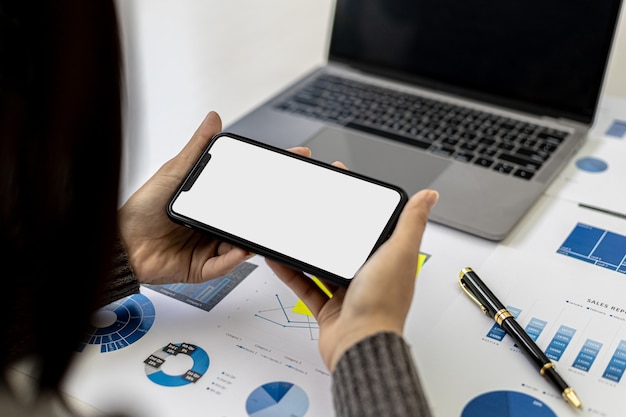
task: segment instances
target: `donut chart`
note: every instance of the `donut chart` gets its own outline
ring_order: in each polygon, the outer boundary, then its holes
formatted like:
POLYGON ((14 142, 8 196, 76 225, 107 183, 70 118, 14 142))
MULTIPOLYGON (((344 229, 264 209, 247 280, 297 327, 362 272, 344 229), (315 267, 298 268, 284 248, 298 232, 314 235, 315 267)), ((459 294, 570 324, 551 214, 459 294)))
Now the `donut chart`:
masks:
POLYGON ((246 402, 246 411, 250 417, 303 417, 309 408, 309 400, 307 394, 299 387, 289 382, 277 381, 265 384, 252 391, 246 402))
POLYGON ((92 320, 92 327, 87 333, 83 342, 77 349, 80 353, 89 345, 100 345, 100 353, 109 352, 125 348, 140 339, 149 331, 155 320, 155 308, 149 298, 142 294, 135 294, 116 301, 98 310, 92 320), (94 325, 94 320, 99 322, 94 325))
POLYGON ((510 391, 492 391, 480 395, 472 399, 464 408, 460 417, 526 417, 530 416, 537 417, 557 417, 557 415, 544 403, 536 398, 520 392, 510 391))
POLYGON ((162 386, 172 387, 185 385, 196 382, 205 374, 209 367, 210 360, 206 351, 195 345, 187 343, 169 343, 169 344, 151 354, 144 362, 146 375, 153 382, 162 386), (182 374, 176 375, 171 375, 163 371, 162 367, 168 358, 178 355, 188 355, 193 361, 192 367, 182 374))

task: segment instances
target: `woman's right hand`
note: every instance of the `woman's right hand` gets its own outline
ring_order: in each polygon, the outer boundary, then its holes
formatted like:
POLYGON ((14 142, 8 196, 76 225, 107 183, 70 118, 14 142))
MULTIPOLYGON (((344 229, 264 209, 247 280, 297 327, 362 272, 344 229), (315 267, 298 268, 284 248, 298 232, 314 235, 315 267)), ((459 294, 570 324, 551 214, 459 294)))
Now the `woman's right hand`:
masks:
POLYGON ((311 279, 302 273, 268 259, 266 261, 279 278, 304 302, 313 314, 320 327, 319 349, 326 366, 332 372, 342 354, 353 345, 373 334, 381 332, 393 332, 402 335, 406 318, 413 298, 421 241, 431 209, 438 201, 438 193, 433 190, 422 190, 411 197, 404 208, 392 235, 369 259, 358 272, 348 288, 326 285, 333 295, 331 299, 311 279))

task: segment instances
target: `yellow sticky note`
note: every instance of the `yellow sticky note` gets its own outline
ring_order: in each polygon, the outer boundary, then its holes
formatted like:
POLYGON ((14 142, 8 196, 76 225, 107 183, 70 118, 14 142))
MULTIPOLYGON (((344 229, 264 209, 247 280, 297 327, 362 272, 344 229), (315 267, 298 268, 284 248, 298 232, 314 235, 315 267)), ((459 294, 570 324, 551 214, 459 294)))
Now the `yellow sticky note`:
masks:
POLYGON ((416 276, 418 275, 421 269, 421 268, 428 257, 429 256, 423 253, 420 253, 418 256, 418 262, 417 267, 416 276))
MULTIPOLYGON (((292 310, 295 313, 304 315, 313 317, 313 315, 305 304, 302 300, 298 300, 298 301, 292 310)), ((332 298, 332 294, 322 282, 317 277, 313 276, 312 279, 324 292, 329 298, 332 298)))
POLYGON ((304 303, 302 300, 298 300, 296 304, 293 308, 292 311, 295 313, 312 317, 313 315, 308 308, 304 303))

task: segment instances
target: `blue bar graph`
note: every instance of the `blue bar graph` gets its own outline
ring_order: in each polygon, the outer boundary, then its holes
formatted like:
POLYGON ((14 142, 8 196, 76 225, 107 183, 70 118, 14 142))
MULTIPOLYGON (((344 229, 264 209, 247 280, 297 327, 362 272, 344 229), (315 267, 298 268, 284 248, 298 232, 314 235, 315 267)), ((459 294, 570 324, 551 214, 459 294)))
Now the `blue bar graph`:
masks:
MULTIPOLYGON (((551 323, 533 316, 526 325, 524 329, 529 336, 536 342, 547 329, 556 329, 545 350, 546 356, 553 361, 566 360, 571 368, 587 373, 592 372, 592 368, 596 369, 593 374, 613 383, 619 383, 626 372, 626 339, 620 340, 614 352, 607 358, 607 353, 601 354, 601 351, 606 350, 607 340, 602 341, 602 337, 609 337, 611 341, 614 337, 609 334, 600 335, 596 334, 593 338, 585 337, 585 331, 579 334, 578 330, 570 325, 551 323), (567 349, 574 346, 580 346, 579 351, 574 351, 565 355, 567 349), (584 340, 582 347, 578 344, 584 340), (603 359, 598 363, 599 358, 603 359)), ((506 335, 505 330, 495 322, 484 337, 501 342, 506 335)), ((517 319, 523 309, 507 306, 507 308, 517 319)), ((582 322, 581 326, 586 327, 582 322)))
POLYGON ((574 229, 556 252, 571 257, 605 268, 626 274, 626 236, 588 225, 579 222, 574 229))
POLYGON ((248 262, 244 262, 228 274, 205 282, 196 284, 186 283, 158 285, 149 285, 145 284, 143 286, 204 310, 209 311, 216 305, 250 274, 257 268, 257 265, 248 262))
POLYGON ((577 330, 564 325, 561 325, 549 344, 545 352, 547 357, 553 360, 558 361, 568 346, 577 330))
POLYGON ((619 344, 613 355, 610 360, 608 365, 603 374, 603 378, 616 382, 620 381, 623 375, 626 368, 626 341, 622 340, 619 344))
POLYGON ((600 351, 602 347, 602 343, 589 339, 587 339, 584 344, 574 361, 572 367, 576 368, 583 371, 588 372, 600 351))
MULTIPOLYGON (((487 337, 498 341, 502 341, 506 333, 502 327, 496 323, 490 328, 490 329, 486 336, 487 337)), ((517 318, 521 312, 521 310, 511 306, 507 306, 507 308, 512 315, 517 318)))
POLYGON ((532 340, 536 342, 541 333, 544 329, 547 323, 547 322, 536 318, 532 318, 526 327, 525 330, 532 340))

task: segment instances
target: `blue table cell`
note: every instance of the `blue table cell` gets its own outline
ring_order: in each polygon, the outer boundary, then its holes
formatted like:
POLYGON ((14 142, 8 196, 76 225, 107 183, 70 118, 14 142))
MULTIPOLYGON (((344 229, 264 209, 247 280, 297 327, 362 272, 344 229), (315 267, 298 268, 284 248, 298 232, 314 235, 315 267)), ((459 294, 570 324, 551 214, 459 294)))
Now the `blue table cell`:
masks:
POLYGON ((579 223, 563 244, 560 249, 585 255, 590 255, 597 242, 603 235, 604 231, 594 227, 579 223))
POLYGON ((606 232, 601 242, 593 252, 592 255, 600 259, 605 262, 618 265, 623 261, 626 250, 626 236, 619 235, 611 232, 606 232))

